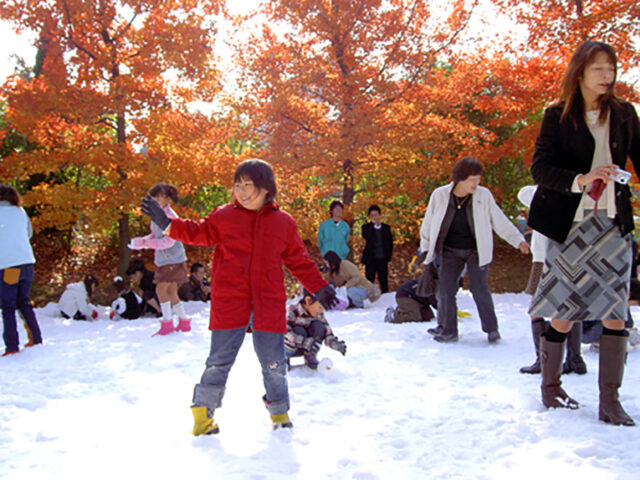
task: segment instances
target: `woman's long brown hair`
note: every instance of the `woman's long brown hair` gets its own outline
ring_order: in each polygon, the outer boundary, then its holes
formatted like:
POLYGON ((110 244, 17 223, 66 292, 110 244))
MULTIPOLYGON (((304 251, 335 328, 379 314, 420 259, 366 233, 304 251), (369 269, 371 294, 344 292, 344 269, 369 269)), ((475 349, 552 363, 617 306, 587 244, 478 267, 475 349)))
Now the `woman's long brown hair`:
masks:
POLYGON ((614 92, 614 88, 617 75, 617 57, 613 48, 609 45, 599 41, 588 40, 579 45, 579 46, 572 56, 561 83, 559 100, 563 105, 563 109, 561 117, 561 121, 569 117, 577 126, 577 119, 573 115, 579 112, 581 116, 584 116, 584 108, 583 99, 579 83, 586 67, 591 64, 598 53, 603 52, 608 56, 614 68, 614 79, 607 92, 600 97, 599 102, 600 112, 599 117, 600 123, 605 121, 611 105, 617 102, 614 92))

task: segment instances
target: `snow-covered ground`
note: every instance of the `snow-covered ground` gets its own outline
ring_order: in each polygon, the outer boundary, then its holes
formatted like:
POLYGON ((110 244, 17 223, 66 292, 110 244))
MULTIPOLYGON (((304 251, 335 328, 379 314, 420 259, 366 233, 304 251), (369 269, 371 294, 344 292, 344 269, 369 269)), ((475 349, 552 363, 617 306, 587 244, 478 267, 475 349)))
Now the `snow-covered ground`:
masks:
MULTIPOLYGON (((54 479, 324 479, 366 479, 521 478, 640 479, 640 428, 613 427, 597 421, 597 353, 584 346, 583 351, 589 374, 564 376, 564 387, 582 406, 578 411, 545 411, 539 400, 539 376, 521 375, 517 370, 534 359, 526 308, 530 297, 523 294, 494 295, 503 340, 495 345, 488 345, 469 292, 459 293, 459 307, 474 314, 461 322, 458 344, 438 344, 425 331, 431 324, 390 325, 383 322, 385 307, 395 304, 393 294, 386 294, 370 308, 327 314, 335 333, 348 343, 346 358, 323 346, 319 357, 331 357, 333 369, 323 373, 297 367, 289 373, 293 430, 273 432, 261 398, 263 390, 259 366, 248 335, 230 376, 223 407, 215 413, 222 432, 218 436, 192 437, 190 404, 193 386, 199 379, 209 348, 208 305, 197 302, 186 304, 195 329, 190 333, 150 338, 157 327, 156 320, 112 321, 80 322, 59 318, 54 303, 36 311, 46 343, 0 360, 0 476, 3 480, 54 479)), ((640 352, 631 350, 620 399, 630 415, 640 422, 640 352)))

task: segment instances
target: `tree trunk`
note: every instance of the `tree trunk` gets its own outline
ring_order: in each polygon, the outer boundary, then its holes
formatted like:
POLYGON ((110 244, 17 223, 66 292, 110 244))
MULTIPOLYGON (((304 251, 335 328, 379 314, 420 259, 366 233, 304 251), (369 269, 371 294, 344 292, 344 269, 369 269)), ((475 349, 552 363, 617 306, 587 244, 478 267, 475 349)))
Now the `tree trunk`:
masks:
POLYGON ((130 232, 128 215, 125 213, 120 218, 118 222, 119 242, 119 252, 118 275, 125 277, 130 260, 131 252, 127 245, 129 244, 131 237, 130 232))

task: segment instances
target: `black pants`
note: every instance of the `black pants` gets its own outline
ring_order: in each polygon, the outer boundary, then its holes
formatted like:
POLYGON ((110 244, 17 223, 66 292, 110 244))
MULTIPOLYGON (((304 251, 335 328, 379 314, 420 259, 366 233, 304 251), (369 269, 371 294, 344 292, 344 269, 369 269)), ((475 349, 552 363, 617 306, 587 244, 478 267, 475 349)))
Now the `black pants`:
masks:
POLYGON ((384 259, 375 259, 365 264, 365 276, 370 282, 374 283, 376 274, 377 273, 380 285, 381 293, 388 293, 388 262, 384 259))
POLYGON ((498 325, 491 294, 488 284, 488 265, 480 268, 478 262, 478 254, 476 249, 456 249, 444 247, 440 264, 440 275, 438 297, 438 324, 443 327, 443 335, 458 334, 457 321, 457 308, 456 295, 459 284, 459 278, 466 264, 469 278, 469 286, 481 320, 482 330, 487 333, 498 330, 498 325))

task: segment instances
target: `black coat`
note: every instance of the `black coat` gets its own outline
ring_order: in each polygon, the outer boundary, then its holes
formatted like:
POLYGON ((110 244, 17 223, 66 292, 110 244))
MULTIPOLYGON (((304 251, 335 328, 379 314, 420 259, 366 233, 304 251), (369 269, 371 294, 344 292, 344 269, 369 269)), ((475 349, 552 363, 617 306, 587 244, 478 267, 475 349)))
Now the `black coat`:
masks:
MULTIPOLYGON (((362 264, 372 263, 375 259, 375 245, 376 239, 374 225, 371 221, 362 226, 361 233, 366 242, 361 259, 362 264)), ((382 223, 381 225, 382 239, 382 245, 386 261, 388 262, 392 259, 393 241, 392 233, 389 225, 382 223)))
MULTIPOLYGON (((538 187, 531 204, 528 223, 531 228, 556 241, 563 242, 567 237, 581 199, 581 194, 571 192, 571 186, 577 174, 587 174, 591 169, 595 147, 595 141, 588 128, 581 113, 576 107, 575 115, 577 127, 569 117, 561 122, 562 105, 555 105, 546 109, 536 144, 531 170, 534 181, 538 187)), ((610 133, 609 144, 613 163, 624 170, 628 158, 631 158, 635 171, 640 173, 640 124, 634 108, 630 103, 622 102, 612 106, 610 116, 610 133)), ((628 186, 615 183, 616 221, 623 236, 632 231, 634 226, 630 199, 631 194, 628 186)))

